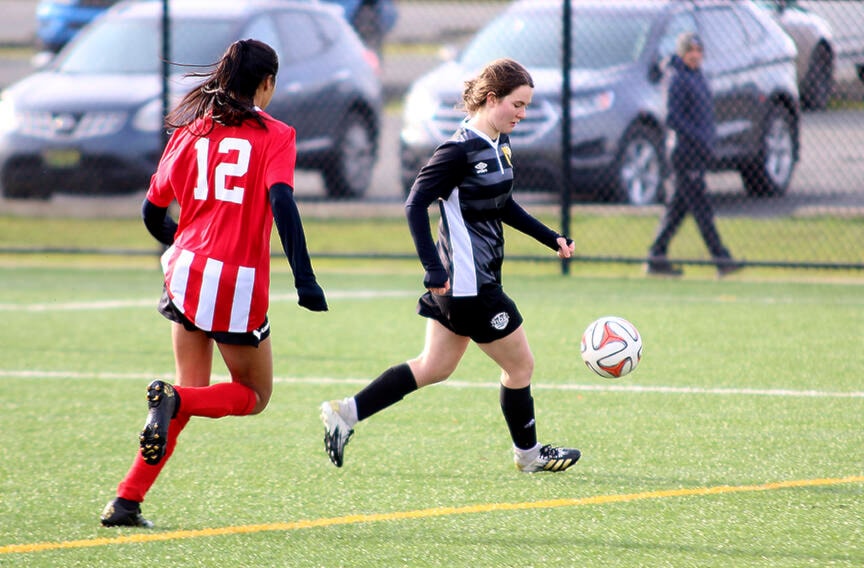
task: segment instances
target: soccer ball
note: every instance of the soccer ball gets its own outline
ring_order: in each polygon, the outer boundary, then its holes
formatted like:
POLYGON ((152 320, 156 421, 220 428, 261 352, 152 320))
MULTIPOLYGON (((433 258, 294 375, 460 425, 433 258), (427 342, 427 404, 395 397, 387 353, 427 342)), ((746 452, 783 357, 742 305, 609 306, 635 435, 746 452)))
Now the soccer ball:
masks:
POLYGON ((581 355, 588 368, 602 377, 609 378, 619 378, 626 375, 634 370, 640 361, 642 353, 642 338, 634 325, 625 319, 617 316, 605 316, 596 320, 589 325, 583 334, 581 342, 581 355))

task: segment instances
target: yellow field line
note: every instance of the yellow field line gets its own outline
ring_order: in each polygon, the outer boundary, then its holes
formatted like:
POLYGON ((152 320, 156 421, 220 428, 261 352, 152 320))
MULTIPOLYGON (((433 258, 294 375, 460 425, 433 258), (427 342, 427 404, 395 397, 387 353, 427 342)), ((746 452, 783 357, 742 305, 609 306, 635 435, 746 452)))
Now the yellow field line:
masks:
POLYGON ((439 507, 409 511, 401 511, 386 513, 358 514, 312 520, 175 531, 161 533, 143 532, 116 537, 0 546, 0 554, 30 553, 54 550, 86 548, 122 544, 141 543, 264 532, 287 531, 314 528, 391 521, 494 512, 583 506, 677 497, 711 495, 859 483, 864 483, 864 476, 850 476, 842 478, 808 479, 775 482, 756 485, 700 487, 652 491, 629 494, 607 495, 579 498, 569 498, 517 503, 492 503, 455 507, 439 507))

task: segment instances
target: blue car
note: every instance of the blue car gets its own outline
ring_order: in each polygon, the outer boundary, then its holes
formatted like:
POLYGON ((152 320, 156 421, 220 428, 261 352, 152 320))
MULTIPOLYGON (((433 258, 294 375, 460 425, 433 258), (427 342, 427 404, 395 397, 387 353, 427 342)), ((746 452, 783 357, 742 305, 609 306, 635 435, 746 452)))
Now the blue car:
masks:
POLYGON ((37 21, 37 39, 40 47, 47 50, 56 52, 72 39, 80 29, 119 0, 42 0, 37 5, 36 13, 37 21))
MULTIPOLYGON (((37 41, 42 49, 56 52, 72 39, 79 30, 120 0, 40 0, 36 8, 37 26, 37 41)), ((346 18, 352 25, 366 45, 380 53, 384 37, 395 25, 397 18, 397 9, 393 0, 320 0, 322 1, 342 5, 346 18)))

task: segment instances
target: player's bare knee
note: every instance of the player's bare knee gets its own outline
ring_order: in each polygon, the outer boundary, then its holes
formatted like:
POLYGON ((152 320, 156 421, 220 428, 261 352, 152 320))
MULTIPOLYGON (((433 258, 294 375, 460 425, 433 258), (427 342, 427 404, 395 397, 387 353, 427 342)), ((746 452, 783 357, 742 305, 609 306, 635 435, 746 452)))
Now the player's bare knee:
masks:
POLYGON ((272 391, 267 392, 263 392, 257 389, 253 389, 255 393, 256 397, 256 402, 249 414, 254 415, 261 413, 268 405, 271 397, 272 391))
POLYGON ((431 361, 427 357, 421 356, 408 362, 413 374, 418 387, 434 384, 446 380, 455 371, 455 365, 449 365, 431 361))

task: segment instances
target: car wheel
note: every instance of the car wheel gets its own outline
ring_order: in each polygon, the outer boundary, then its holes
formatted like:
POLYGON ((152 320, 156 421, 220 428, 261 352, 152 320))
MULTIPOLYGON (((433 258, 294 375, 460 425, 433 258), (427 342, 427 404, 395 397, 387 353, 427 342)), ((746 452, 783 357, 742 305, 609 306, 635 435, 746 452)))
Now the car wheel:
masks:
POLYGON ((819 44, 813 51, 808 69, 801 86, 801 99, 802 107, 809 110, 824 110, 829 102, 833 88, 833 57, 828 48, 823 44, 819 44))
POLYGON ((795 164, 795 139, 793 133, 793 120, 788 110, 781 106, 775 106, 769 113, 765 120, 759 152, 756 158, 742 168, 741 173, 747 195, 755 196, 781 196, 785 194, 790 184, 795 164))
POLYGON ((11 199, 49 200, 53 193, 45 184, 24 176, 7 170, 4 174, 2 182, 3 188, 3 197, 11 199))
POLYGON ((613 185, 610 197, 616 201, 622 201, 635 205, 644 205, 656 203, 660 197, 663 178, 663 166, 661 134, 656 130, 644 125, 635 125, 629 129, 622 139, 618 157, 615 163, 613 185))
POLYGON ((360 113, 352 112, 347 115, 343 121, 342 128, 336 143, 335 150, 323 168, 323 174, 327 195, 332 198, 362 197, 370 187, 376 154, 376 143, 372 126, 360 113))

